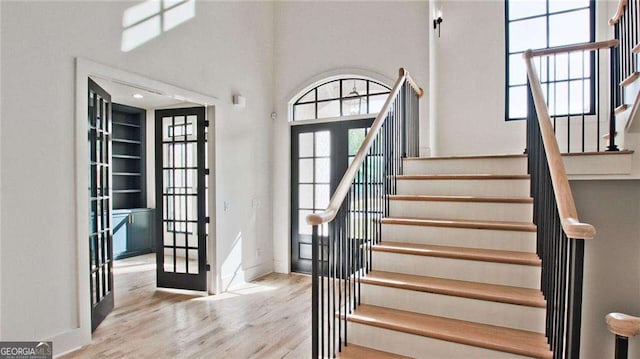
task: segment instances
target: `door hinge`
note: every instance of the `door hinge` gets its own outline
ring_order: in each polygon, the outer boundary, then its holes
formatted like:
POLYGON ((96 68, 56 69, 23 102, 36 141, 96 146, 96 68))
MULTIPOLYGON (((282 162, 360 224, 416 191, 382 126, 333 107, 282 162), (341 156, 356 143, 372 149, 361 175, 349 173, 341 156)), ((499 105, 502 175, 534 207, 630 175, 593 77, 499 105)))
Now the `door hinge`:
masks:
POLYGON ((208 215, 206 218, 205 216, 205 221, 207 224, 210 223, 210 218, 208 215))
POLYGON ((211 271, 211 265, 210 264, 206 264, 206 271, 211 271))
POLYGON ((209 175, 210 173, 209 169, 205 169, 205 171, 204 169, 205 175, 209 175))
POLYGON ((209 120, 205 120, 204 122, 204 126, 207 127, 211 126, 210 125, 210 121, 209 120))

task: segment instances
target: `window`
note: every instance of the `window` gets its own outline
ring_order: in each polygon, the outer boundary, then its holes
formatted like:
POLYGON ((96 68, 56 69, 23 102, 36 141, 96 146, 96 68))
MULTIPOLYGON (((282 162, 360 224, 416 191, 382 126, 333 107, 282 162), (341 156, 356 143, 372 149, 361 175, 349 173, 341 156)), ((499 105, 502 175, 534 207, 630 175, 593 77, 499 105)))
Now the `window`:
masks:
MULTIPOLYGON (((525 65, 521 54, 528 49, 539 49, 595 41, 595 0, 505 0, 506 33, 506 107, 505 116, 506 120, 525 119, 527 114, 527 78, 525 65)), ((551 116, 594 113, 595 92, 594 81, 595 75, 593 54, 577 52, 569 55, 564 54, 536 59, 535 63, 544 89, 551 116), (581 97, 585 100, 580 102, 568 100, 581 97), (571 102, 571 108, 567 107, 571 102)))
POLYGON ((326 82, 308 91, 298 98, 293 106, 293 121, 328 118, 374 113, 379 112, 388 96, 390 89, 386 86, 378 82, 372 80, 356 78, 345 78, 326 82))

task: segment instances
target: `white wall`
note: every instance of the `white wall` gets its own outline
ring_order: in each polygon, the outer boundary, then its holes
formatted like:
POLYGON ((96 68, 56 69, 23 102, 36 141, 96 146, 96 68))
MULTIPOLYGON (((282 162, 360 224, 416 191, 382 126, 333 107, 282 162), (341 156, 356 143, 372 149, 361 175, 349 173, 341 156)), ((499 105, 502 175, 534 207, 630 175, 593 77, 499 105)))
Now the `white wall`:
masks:
MULTIPOLYGON (((420 86, 427 89, 428 71, 428 43, 429 21, 428 2, 277 2, 275 14, 275 107, 278 117, 273 128, 274 147, 273 151, 273 188, 274 258, 276 272, 289 272, 289 261, 290 131, 287 115, 287 104, 297 91, 328 74, 350 73, 369 74, 382 80, 391 79, 390 86, 397 77, 399 67, 405 67, 420 86)), ((428 147, 428 93, 421 101, 421 147, 428 147)))
POLYGON ((504 122, 504 85, 505 48, 504 1, 440 1, 434 6, 442 11, 441 37, 433 40, 432 49, 437 67, 432 70, 438 74, 437 82, 431 84, 438 97, 438 102, 432 113, 437 127, 437 147, 434 152, 440 155, 507 153, 521 153, 525 147, 524 121, 504 122))
MULTIPOLYGON (((571 185, 581 221, 595 225, 597 232, 596 238, 585 241, 584 286, 582 320, 581 357, 587 359, 612 358, 614 353, 614 335, 608 331, 604 319, 605 315, 612 312, 621 312, 640 317, 640 308, 638 300, 640 296, 640 223, 640 181, 572 181, 571 185)), ((640 338, 631 338, 629 342, 630 358, 640 358, 640 338)))
MULTIPOLYGON (((241 249, 233 260, 240 272, 247 271, 250 277, 271 271, 270 179, 269 154, 271 146, 269 115, 273 101, 273 5, 269 3, 241 3, 197 2, 194 18, 126 54, 120 51, 123 11, 138 2, 2 2, 2 105, 1 182, 9 190, 4 192, 0 209, 2 223, 1 282, 1 320, 2 340, 31 340, 56 337, 78 326, 76 283, 76 241, 85 238, 76 238, 74 213, 74 57, 79 56, 219 98, 216 124, 217 142, 217 188, 220 199, 232 202, 229 212, 219 211, 217 234, 219 262, 226 261, 237 237, 241 234, 241 249), (231 93, 240 93, 248 99, 247 109, 235 110, 230 105, 231 93), (254 197, 262 201, 260 208, 251 208, 254 197), (262 250, 262 257, 256 257, 256 247, 262 250)), ((69 349, 53 345, 57 352, 69 349)))

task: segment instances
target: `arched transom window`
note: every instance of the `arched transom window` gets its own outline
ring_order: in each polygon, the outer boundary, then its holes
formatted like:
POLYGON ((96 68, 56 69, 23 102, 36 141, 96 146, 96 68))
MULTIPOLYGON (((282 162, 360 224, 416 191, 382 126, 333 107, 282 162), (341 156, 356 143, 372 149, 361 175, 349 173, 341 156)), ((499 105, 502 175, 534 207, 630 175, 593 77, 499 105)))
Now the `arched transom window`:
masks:
POLYGON ((300 96, 293 104, 293 121, 297 121, 358 115, 371 114, 379 112, 383 105, 390 91, 389 87, 379 82, 368 79, 348 77, 325 82, 309 90, 300 96))

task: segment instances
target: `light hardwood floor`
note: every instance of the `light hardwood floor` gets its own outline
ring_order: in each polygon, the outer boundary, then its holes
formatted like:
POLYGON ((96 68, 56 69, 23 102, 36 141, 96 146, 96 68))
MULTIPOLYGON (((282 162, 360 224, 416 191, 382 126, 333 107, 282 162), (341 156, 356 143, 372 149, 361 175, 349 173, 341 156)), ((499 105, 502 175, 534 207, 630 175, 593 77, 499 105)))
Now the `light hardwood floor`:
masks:
POLYGON ((115 309, 93 334, 93 343, 63 357, 67 359, 76 358, 280 358, 298 359, 310 357, 311 318, 310 303, 310 277, 299 275, 270 274, 246 285, 215 296, 201 296, 155 289, 155 255, 146 255, 115 262, 115 309))

